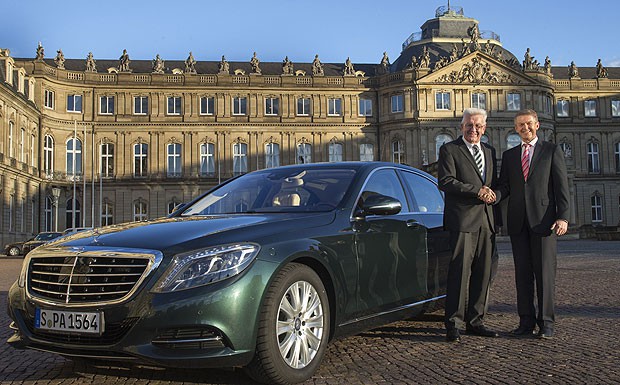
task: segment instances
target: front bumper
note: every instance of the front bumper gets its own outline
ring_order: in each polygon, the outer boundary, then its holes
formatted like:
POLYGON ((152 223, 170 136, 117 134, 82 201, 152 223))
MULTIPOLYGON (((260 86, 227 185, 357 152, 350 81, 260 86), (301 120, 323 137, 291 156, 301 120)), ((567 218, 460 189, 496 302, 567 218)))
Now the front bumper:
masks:
POLYGON ((34 328, 34 315, 37 307, 59 310, 74 310, 57 305, 53 306, 41 304, 26 296, 25 289, 14 284, 8 293, 8 312, 13 321, 14 334, 7 341, 12 347, 41 350, 71 357, 142 362, 161 366, 193 368, 200 367, 229 367, 246 365, 253 357, 256 339, 259 310, 264 291, 278 264, 259 260, 255 260, 252 266, 239 276, 214 284, 175 293, 157 294, 149 292, 143 288, 123 303, 98 307, 88 307, 80 310, 91 312, 104 312, 105 330, 101 336, 94 336, 47 331, 34 328))

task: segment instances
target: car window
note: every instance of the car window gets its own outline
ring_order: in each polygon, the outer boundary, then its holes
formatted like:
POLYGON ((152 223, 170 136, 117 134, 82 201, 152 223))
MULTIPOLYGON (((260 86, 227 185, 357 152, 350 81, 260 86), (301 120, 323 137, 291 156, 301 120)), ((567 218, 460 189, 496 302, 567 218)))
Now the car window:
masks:
MULTIPOLYGON (((374 172, 368 179, 359 200, 364 200, 368 195, 379 194, 398 199, 401 203, 402 207, 401 212, 409 212, 408 205, 403 188, 396 174, 395 170, 391 169, 381 169, 374 172)), ((358 201, 358 205, 362 202, 358 201)))
POLYGON ((439 213, 443 213, 444 205, 444 201, 442 196, 435 183, 424 177, 410 172, 403 172, 402 174, 408 187, 412 193, 414 199, 413 206, 413 211, 420 212, 439 213))
POLYGON ((268 170, 247 174, 228 183, 213 191, 183 211, 182 216, 264 212, 296 212, 329 211, 338 206, 349 188, 355 174, 355 170, 349 169, 309 169, 300 167, 275 171, 268 170))

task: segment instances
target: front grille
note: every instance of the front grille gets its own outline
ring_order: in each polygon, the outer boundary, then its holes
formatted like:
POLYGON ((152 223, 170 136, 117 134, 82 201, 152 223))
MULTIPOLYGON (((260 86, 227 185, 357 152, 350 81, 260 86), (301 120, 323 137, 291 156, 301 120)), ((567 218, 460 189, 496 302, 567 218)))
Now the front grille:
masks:
POLYGON ((106 254, 88 253, 79 254, 63 255, 38 256, 31 258, 29 266, 29 291, 32 296, 55 303, 82 305, 91 304, 100 304, 104 302, 117 302, 130 295, 146 275, 153 261, 152 256, 128 253, 110 253, 106 254))
POLYGON ((172 349, 217 349, 226 347, 222 333, 218 330, 210 328, 198 327, 190 327, 188 328, 178 328, 165 330, 156 338, 151 342, 155 345, 172 349))

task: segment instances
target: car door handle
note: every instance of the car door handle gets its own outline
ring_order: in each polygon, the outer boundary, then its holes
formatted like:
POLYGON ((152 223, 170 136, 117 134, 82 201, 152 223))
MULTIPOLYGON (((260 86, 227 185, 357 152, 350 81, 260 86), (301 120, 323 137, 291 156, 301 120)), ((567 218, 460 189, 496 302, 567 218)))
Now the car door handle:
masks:
POLYGON ((407 222, 406 220, 406 225, 408 228, 412 228, 416 229, 420 227, 421 225, 418 221, 414 220, 408 220, 407 222))

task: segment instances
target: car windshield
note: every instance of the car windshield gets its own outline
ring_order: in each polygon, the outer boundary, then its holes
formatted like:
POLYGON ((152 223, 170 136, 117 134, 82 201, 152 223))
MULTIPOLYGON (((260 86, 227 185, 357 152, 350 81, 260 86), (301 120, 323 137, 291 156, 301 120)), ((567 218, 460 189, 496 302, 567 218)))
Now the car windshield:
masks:
POLYGON ((297 167, 275 170, 265 170, 244 175, 224 185, 208 194, 183 211, 182 216, 240 213, 281 212, 313 212, 330 211, 338 206, 348 189, 355 174, 355 169, 306 169, 297 167))

